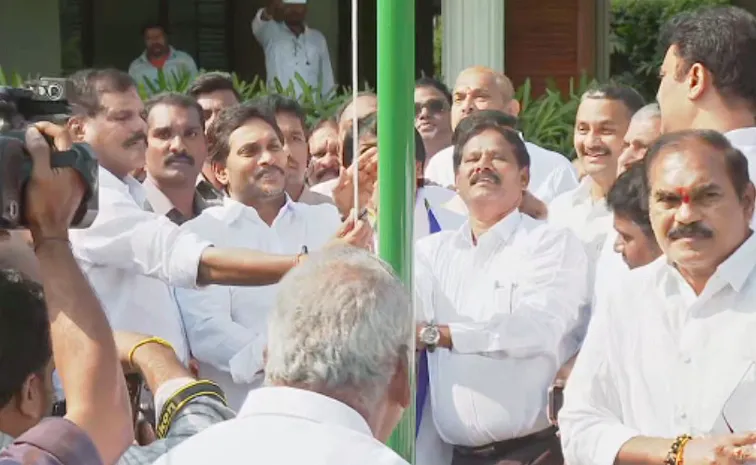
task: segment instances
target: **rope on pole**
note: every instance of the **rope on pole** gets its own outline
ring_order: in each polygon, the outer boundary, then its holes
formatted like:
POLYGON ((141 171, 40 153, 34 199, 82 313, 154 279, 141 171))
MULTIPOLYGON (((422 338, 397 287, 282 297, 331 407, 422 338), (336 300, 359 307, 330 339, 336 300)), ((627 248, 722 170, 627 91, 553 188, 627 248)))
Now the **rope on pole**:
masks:
POLYGON ((352 102, 352 129, 353 141, 352 148, 353 152, 352 156, 353 172, 353 189, 354 207, 353 212, 355 224, 357 222, 360 214, 359 201, 359 165, 358 120, 356 108, 356 103, 358 96, 358 12, 358 0, 352 0, 352 9, 351 13, 352 29, 352 102))

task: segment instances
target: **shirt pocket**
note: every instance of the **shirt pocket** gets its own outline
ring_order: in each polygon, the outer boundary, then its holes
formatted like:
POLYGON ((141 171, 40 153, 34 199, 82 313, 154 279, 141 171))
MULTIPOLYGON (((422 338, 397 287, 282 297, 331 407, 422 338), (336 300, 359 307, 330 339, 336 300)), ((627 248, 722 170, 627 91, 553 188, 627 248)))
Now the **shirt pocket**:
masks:
POLYGON ((495 280, 493 284, 494 290, 493 309, 494 315, 499 314, 511 314, 513 310, 515 296, 515 292, 517 285, 514 281, 503 279, 505 280, 495 280))

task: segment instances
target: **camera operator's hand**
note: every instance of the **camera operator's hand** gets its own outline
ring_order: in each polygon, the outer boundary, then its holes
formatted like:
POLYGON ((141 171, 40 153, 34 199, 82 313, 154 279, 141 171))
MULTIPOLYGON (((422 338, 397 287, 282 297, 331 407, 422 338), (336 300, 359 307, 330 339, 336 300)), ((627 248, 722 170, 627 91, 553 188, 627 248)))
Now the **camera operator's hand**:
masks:
POLYGON ((82 200, 86 187, 79 174, 72 168, 52 168, 50 159, 52 151, 42 134, 53 139, 56 151, 70 150, 73 141, 65 128, 46 122, 39 122, 28 128, 26 134, 26 147, 32 157, 33 163, 31 178, 25 189, 25 215, 35 241, 52 238, 67 239, 69 226, 82 200))

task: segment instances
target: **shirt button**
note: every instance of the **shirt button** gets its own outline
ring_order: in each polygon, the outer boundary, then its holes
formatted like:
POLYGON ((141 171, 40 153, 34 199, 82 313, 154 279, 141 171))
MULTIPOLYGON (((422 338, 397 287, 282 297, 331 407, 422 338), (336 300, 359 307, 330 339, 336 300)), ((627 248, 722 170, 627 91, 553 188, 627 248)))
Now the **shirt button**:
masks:
POLYGON ((691 357, 686 355, 686 356, 683 357, 683 363, 688 364, 692 363, 691 362, 691 357))
POLYGON ((683 412, 679 415, 681 417, 679 418, 683 420, 687 419, 687 414, 684 412, 683 412))

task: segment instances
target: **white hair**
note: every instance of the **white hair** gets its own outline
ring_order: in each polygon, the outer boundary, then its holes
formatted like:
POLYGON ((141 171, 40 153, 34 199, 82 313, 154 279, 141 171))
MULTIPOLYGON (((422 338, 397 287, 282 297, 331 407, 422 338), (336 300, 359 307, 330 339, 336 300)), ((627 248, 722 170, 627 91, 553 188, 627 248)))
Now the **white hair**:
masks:
POLYGON ((632 120, 649 119, 657 118, 661 118, 661 113, 659 105, 656 103, 650 103, 641 108, 633 115, 632 120))
POLYGON ((364 251, 351 247, 338 247, 316 253, 285 276, 280 285, 276 305, 269 319, 267 359, 265 370, 267 384, 304 386, 323 392, 350 392, 367 408, 372 408, 383 397, 400 360, 407 361, 415 326, 413 310, 408 292, 389 267, 378 258, 364 251))

